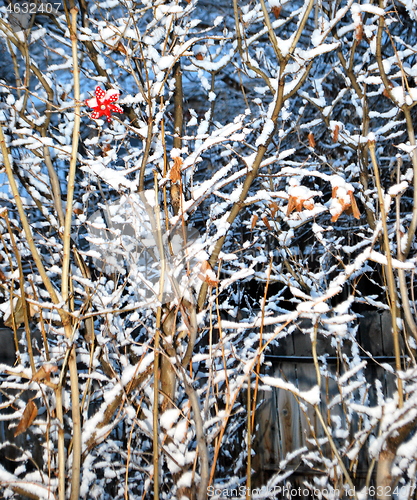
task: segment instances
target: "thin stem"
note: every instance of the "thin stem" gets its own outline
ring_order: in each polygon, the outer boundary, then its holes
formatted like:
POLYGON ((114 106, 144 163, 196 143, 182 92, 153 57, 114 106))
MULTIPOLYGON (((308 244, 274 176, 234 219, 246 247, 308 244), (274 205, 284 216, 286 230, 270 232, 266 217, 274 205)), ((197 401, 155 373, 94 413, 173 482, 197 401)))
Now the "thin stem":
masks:
POLYGON ((252 433, 251 410, 251 377, 249 372, 248 376, 247 395, 247 456, 246 479, 246 500, 251 500, 251 469, 252 465, 251 460, 251 441, 252 433))
MULTIPOLYGON (((74 113, 74 125, 72 139, 72 147, 67 186, 67 200, 64 231, 63 237, 63 256, 61 290, 64 306, 68 310, 72 304, 68 301, 70 288, 69 277, 71 246, 72 208, 74 195, 80 125, 80 88, 78 58, 77 35, 77 17, 78 9, 72 5, 70 10, 71 18, 70 35, 72 48, 73 68, 74 90, 75 108, 74 113)), ((81 418, 77 364, 75 346, 71 343, 68 363, 70 374, 72 413, 72 423, 73 427, 72 444, 73 446, 72 453, 71 500, 79 500, 81 465, 81 418)), ((68 340, 73 336, 71 325, 67 322, 65 325, 65 333, 68 340)))
MULTIPOLYGON (((157 311, 154 352, 154 390, 153 419, 153 457, 154 479, 154 499, 159 498, 159 361, 160 335, 162 312, 162 308, 159 304, 157 311)), ((158 189, 157 171, 154 171, 155 206, 155 217, 157 229, 157 242, 161 266, 161 272, 159 282, 159 290, 158 297, 159 303, 161 303, 163 298, 165 274, 165 264, 163 243, 162 239, 161 226, 159 214, 158 189)))
MULTIPOLYGON (((15 180, 10 160, 10 158, 3 131, 3 128, 0 124, 0 146, 3 157, 3 160, 11 191, 14 198, 19 215, 30 251, 40 276, 54 304, 58 304, 60 299, 49 278, 44 267, 39 253, 34 241, 31 228, 24 209, 22 200, 20 196, 19 190, 15 180)), ((66 316, 64 312, 59 309, 61 317, 66 316)))
POLYGON ((401 358, 398 327, 397 322, 397 294, 392 263, 392 259, 388 235, 387 216, 385 209, 385 202, 380 179, 378 163, 377 162, 375 150, 375 141, 373 140, 368 142, 372 162, 379 201, 381 214, 381 219, 383 231, 383 238, 385 250, 385 255, 387 260, 386 273, 388 284, 393 335, 395 360, 397 374, 397 378, 399 398, 399 407, 403 407, 403 390, 402 379, 400 378, 401 364, 401 358))
POLYGON ((320 410, 319 406, 316 404, 314 408, 317 415, 323 428, 325 434, 328 439, 331 448, 337 459, 338 464, 342 471, 349 486, 351 495, 353 498, 357 499, 356 490, 351 478, 342 459, 335 443, 328 429, 320 410))

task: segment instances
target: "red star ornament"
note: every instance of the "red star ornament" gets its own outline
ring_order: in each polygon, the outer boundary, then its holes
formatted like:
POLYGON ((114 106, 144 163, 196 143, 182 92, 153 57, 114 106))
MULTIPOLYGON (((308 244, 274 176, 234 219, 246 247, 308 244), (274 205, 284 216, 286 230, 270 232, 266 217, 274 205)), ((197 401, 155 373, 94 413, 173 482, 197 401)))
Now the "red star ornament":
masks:
POLYGON ((111 122, 111 112, 123 113, 123 109, 119 106, 113 103, 118 100, 120 95, 119 91, 112 89, 105 91, 98 86, 97 86, 95 90, 95 97, 92 98, 85 101, 86 105, 94 110, 91 114, 91 119, 98 119, 102 116, 106 116, 107 121, 111 122))

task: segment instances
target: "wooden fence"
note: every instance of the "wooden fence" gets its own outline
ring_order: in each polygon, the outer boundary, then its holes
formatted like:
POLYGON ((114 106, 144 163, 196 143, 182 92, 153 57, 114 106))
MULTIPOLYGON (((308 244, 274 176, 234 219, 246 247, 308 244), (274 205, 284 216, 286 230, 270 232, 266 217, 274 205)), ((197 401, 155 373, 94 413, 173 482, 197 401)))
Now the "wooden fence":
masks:
MULTIPOLYGON (((315 411, 311 405, 300 405, 292 393, 286 390, 274 388, 260 394, 261 404, 256 413, 257 427, 254 446, 256 454, 253 461, 253 467, 256 472, 253 477, 253 482, 256 487, 264 485, 274 472, 287 472, 293 469, 293 474, 288 480, 297 486, 302 485, 302 480, 311 476, 319 476, 326 473, 318 467, 308 467, 302 463, 298 454, 285 462, 282 461, 290 454, 304 447, 308 449, 320 449, 324 457, 332 459, 332 452, 328 443, 317 445, 326 436, 315 411)), ((384 395, 391 396, 396 388, 395 377, 382 367, 382 363, 394 364, 393 347, 391 331, 391 318, 389 312, 368 312, 360 321, 356 338, 360 358, 368 361, 364 371, 366 380, 372 384, 377 377, 382 383, 384 395)), ((301 328, 280 341, 279 345, 267 359, 272 365, 267 374, 275 377, 279 377, 293 384, 301 391, 306 391, 317 385, 317 376, 312 354, 312 346, 309 334, 301 328)), ((338 420, 351 443, 359 424, 357 417, 347 425, 345 414, 346 410, 341 403, 330 405, 340 390, 335 379, 344 373, 347 367, 343 365, 342 353, 338 353, 330 339, 319 334, 317 340, 317 356, 327 355, 327 376, 322 377, 320 410, 326 421, 330 423, 338 420)), ((354 477, 358 487, 364 482, 369 466, 368 455, 364 446, 355 465, 354 477)), ((376 405, 376 395, 372 386, 368 393, 370 406, 376 405)))

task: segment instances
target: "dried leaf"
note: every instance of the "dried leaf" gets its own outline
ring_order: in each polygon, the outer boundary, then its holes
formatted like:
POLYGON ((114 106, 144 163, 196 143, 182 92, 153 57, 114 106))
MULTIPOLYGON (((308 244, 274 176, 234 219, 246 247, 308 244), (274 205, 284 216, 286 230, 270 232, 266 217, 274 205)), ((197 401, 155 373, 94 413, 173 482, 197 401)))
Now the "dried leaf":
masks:
POLYGON ((267 230, 272 230, 271 225, 270 225, 268 220, 266 216, 264 216, 266 215, 262 216, 262 220, 267 228, 269 229, 267 230))
POLYGON ((341 208, 340 211, 339 211, 332 216, 331 221, 332 222, 336 222, 342 213, 343 211, 341 208))
POLYGON ((308 135, 308 139, 309 145, 311 148, 315 148, 316 144, 315 140, 314 135, 311 131, 308 135))
POLYGON ((16 328, 19 328, 20 326, 24 321, 24 315, 23 302, 22 300, 19 296, 15 304, 13 304, 13 309, 11 313, 4 322, 5 326, 10 327, 8 328, 13 328, 13 318, 16 328))
POLYGON ((199 278, 210 286, 217 286, 219 282, 216 277, 208 261, 203 261, 200 266, 201 271, 198 275, 199 278))
POLYGON ((32 376, 32 381, 36 381, 38 382, 44 380, 48 381, 49 383, 50 379, 51 373, 54 373, 58 371, 58 367, 55 365, 50 363, 46 363, 32 376))
POLYGON ((26 431, 33 422, 37 415, 38 411, 36 404, 31 399, 27 404, 20 421, 14 433, 14 438, 26 431))
POLYGON ((178 182, 181 178, 181 174, 182 160, 180 157, 175 157, 174 160, 174 164, 171 169, 169 175, 170 180, 174 183, 178 182))
POLYGON ((334 143, 338 142, 339 132, 340 128, 339 125, 336 125, 333 131, 333 135, 332 138, 334 143))
POLYGON ((251 225, 251 230, 253 230, 256 225, 257 222, 259 217, 257 216, 259 215, 255 214, 252 216, 251 225))
POLYGON ((125 47, 121 41, 120 40, 114 50, 124 54, 127 55, 127 51, 125 47))
POLYGON ((355 28, 355 36, 357 41, 358 41, 362 40, 363 36, 363 26, 361 13, 357 14, 360 18, 360 23, 357 24, 355 28))
POLYGON ((279 18, 281 12, 282 6, 273 6, 271 10, 276 20, 277 19, 279 18))
POLYGON ((285 215, 289 216, 296 208, 296 198, 295 198, 291 196, 289 198, 287 209, 287 214, 285 215))
POLYGON ((356 201, 354 197, 353 192, 349 191, 348 193, 350 197, 351 203, 352 214, 356 219, 360 219, 360 213, 356 203, 356 201))
POLYGON ((204 55, 200 52, 198 53, 197 53, 195 57, 196 59, 202 61, 200 60, 204 60, 204 55))
POLYGON ((209 262, 205 260, 201 263, 200 268, 202 272, 206 272, 208 270, 212 270, 211 266, 209 262))
POLYGON ((74 208, 73 210, 74 214, 79 215, 83 214, 84 213, 82 209, 78 208, 74 208))
POLYGON ((273 219, 278 211, 278 207, 279 208, 277 203, 275 202, 271 202, 269 205, 271 213, 271 217, 272 215, 273 219))
POLYGON ((303 201, 303 207, 308 210, 313 210, 315 206, 314 203, 315 202, 311 199, 310 199, 303 201))
POLYGON ((112 146, 108 143, 106 143, 102 146, 101 151, 101 156, 104 157, 108 156, 108 152, 112 150, 112 146))

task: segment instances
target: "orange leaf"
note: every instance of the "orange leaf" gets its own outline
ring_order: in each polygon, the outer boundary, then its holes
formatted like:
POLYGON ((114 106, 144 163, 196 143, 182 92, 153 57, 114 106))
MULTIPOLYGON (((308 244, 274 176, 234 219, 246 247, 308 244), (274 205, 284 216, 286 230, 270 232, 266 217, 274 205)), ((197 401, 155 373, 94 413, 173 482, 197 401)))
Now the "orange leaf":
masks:
POLYGON ((336 125, 334 129, 332 138, 334 143, 338 142, 339 132, 340 128, 339 125, 336 125))
POLYGON ((289 198, 287 209, 287 214, 285 215, 289 216, 296 208, 297 204, 296 198, 295 198, 291 196, 289 198))
POLYGON ((277 203, 275 202, 271 202, 269 205, 271 213, 271 216, 274 218, 279 208, 277 203))
POLYGON ((311 148, 315 148, 316 144, 315 140, 314 135, 311 131, 308 135, 308 139, 309 145, 311 148))
POLYGON ((314 203, 315 202, 311 199, 307 199, 309 200, 305 200, 303 204, 303 207, 308 210, 313 210, 315 206, 314 203))
POLYGON ((356 219, 360 219, 360 213, 356 203, 356 201, 352 192, 350 190, 348 193, 350 197, 351 202, 352 214, 356 219))
POLYGON ((342 207, 341 207, 339 211, 332 216, 331 221, 332 222, 336 222, 342 213, 343 212, 342 207))
POLYGON ((31 399, 27 404, 20 421, 14 433, 14 438, 26 431, 33 422, 36 417, 38 412, 36 404, 31 399))
POLYGON ((181 174, 182 160, 180 157, 175 157, 174 160, 174 164, 171 169, 169 175, 170 180, 174 183, 178 182, 181 178, 181 174))
POLYGON ((198 275, 199 278, 210 286, 217 286, 219 282, 216 277, 208 261, 203 261, 200 266, 201 271, 198 275))
POLYGON ((197 58, 195 59, 202 61, 200 60, 204 60, 204 55, 200 52, 198 53, 197 53, 195 57, 197 58))
POLYGON ((272 230, 271 225, 270 225, 268 220, 266 216, 262 216, 262 220, 267 228, 269 229, 267 230, 272 230))
POLYGON ((256 214, 255 213, 252 217, 251 224, 251 230, 253 230, 256 224, 258 219, 258 215, 256 214))

